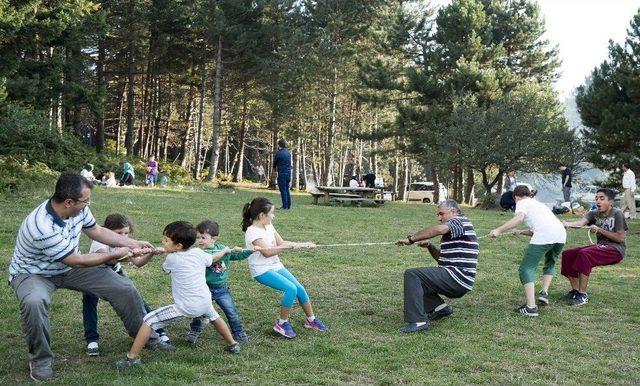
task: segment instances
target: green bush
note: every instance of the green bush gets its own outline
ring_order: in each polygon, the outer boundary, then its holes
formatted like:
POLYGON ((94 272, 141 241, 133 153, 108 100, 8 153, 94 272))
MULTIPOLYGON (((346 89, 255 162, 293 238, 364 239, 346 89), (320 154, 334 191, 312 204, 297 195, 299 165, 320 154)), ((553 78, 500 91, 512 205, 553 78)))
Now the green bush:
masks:
POLYGON ((53 170, 62 171, 79 171, 83 165, 94 157, 74 135, 70 133, 59 134, 49 129, 49 122, 43 113, 13 104, 5 104, 0 112, 0 155, 14 157, 25 160, 32 164, 39 162, 44 164, 53 170))
POLYGON ((9 156, 4 156, 0 155, 0 192, 5 193, 11 193, 28 191, 32 191, 44 187, 51 189, 54 185, 59 175, 59 173, 51 169, 46 165, 40 162, 31 163, 25 159, 9 156))

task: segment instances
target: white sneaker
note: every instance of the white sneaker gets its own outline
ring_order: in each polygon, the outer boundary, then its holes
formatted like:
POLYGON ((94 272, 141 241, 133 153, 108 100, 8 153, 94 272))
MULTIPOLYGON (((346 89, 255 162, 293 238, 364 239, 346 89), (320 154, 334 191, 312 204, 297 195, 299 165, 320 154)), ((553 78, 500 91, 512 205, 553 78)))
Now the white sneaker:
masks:
POLYGON ((86 350, 86 354, 90 356, 97 356, 100 354, 99 349, 98 342, 91 342, 87 345, 86 350))

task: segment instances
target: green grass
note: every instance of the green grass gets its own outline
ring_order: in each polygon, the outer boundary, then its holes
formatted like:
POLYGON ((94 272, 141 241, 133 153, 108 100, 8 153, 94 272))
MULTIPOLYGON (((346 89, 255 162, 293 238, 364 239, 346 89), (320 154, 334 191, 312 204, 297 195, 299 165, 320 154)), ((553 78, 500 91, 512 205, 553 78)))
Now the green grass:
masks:
MULTIPOLYGON (((206 327, 195 348, 183 341, 189 324, 185 321, 169 327, 169 333, 178 349, 175 353, 142 352, 143 370, 120 375, 112 369, 112 363, 127 351, 131 342, 113 310, 104 301, 99 304, 100 357, 85 356, 81 312, 81 294, 61 289, 54 293, 51 314, 53 348, 56 354, 54 384, 181 384, 185 383, 322 384, 347 383, 364 384, 635 384, 640 378, 638 338, 640 331, 638 221, 633 221, 628 234, 628 255, 620 265, 596 268, 589 287, 590 303, 580 308, 570 308, 557 299, 570 288, 563 277, 556 278, 550 291, 551 305, 542 309, 539 318, 528 318, 514 314, 511 309, 523 303, 523 292, 516 272, 527 239, 508 236, 482 240, 477 283, 470 294, 452 301, 454 316, 433 323, 429 332, 406 336, 396 332, 403 324, 402 301, 402 276, 405 268, 434 265, 433 261, 420 248, 387 246, 330 248, 282 253, 284 263, 307 288, 317 314, 331 327, 323 334, 302 330, 303 311, 296 307, 292 319, 299 338, 289 341, 275 337, 270 330, 278 311, 279 294, 251 280, 245 261, 231 264, 230 285, 251 341, 238 357, 223 353, 223 344, 212 327, 206 327)), ((96 189, 93 193, 91 209, 100 223, 109 212, 120 211, 131 217, 137 228, 134 237, 160 244, 162 228, 170 221, 187 220, 195 223, 204 218, 216 219, 221 224, 221 241, 229 245, 244 245, 240 224, 242 204, 261 194, 280 202, 273 192, 224 189, 205 191, 126 189, 96 189)), ((392 241, 436 222, 434 205, 391 203, 378 208, 314 206, 307 194, 293 196, 294 210, 276 213, 275 227, 287 240, 341 243, 392 241)), ((4 359, 0 365, 0 384, 27 383, 27 347, 21 337, 16 298, 9 285, 0 286, 0 354, 4 359)), ((47 196, 32 192, 21 197, 1 198, 0 234, 1 272, 6 275, 17 230, 24 217, 47 196)), ((171 303, 170 280, 161 270, 161 259, 157 258, 143 269, 125 268, 147 301, 155 307, 171 303)), ((471 209, 466 211, 481 235, 510 218, 510 214, 471 209)), ((584 230, 569 230, 568 248, 589 242, 584 230)), ((82 241, 83 251, 89 246, 86 238, 82 241)))

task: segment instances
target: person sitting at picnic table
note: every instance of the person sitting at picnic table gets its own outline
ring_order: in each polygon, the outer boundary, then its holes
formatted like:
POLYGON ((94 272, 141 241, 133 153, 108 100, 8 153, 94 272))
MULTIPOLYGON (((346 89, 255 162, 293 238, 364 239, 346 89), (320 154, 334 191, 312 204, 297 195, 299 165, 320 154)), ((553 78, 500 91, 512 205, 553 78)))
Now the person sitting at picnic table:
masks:
POLYGON ((132 185, 135 177, 135 173, 133 168, 131 164, 128 162, 124 162, 123 167, 123 173, 119 183, 120 186, 131 185, 132 185))
POLYGON ((360 187, 360 185, 358 181, 356 175, 352 176, 349 182, 349 187, 351 188, 355 188, 360 187))
POLYGON ((475 230, 470 220, 462 214, 459 206, 455 200, 447 199, 438 205, 437 214, 441 223, 396 241, 399 246, 416 244, 427 249, 433 258, 438 263, 438 267, 431 267, 407 269, 404 273, 404 318, 407 325, 399 330, 402 333, 410 333, 429 329, 429 322, 451 315, 454 310, 439 295, 443 295, 449 298, 460 298, 471 290, 475 279, 479 247, 475 230), (440 249, 433 245, 428 240, 437 236, 441 236, 440 249))

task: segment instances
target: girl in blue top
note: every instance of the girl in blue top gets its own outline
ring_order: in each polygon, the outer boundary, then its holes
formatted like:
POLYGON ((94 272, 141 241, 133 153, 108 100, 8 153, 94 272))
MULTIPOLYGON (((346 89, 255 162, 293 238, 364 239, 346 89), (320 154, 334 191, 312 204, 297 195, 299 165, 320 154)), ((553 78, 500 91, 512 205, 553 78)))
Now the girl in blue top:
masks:
POLYGON ((274 206, 268 199, 259 197, 244 205, 242 228, 245 233, 246 248, 255 252, 248 257, 250 273, 255 280, 262 284, 280 291, 284 292, 281 302, 280 316, 273 327, 274 331, 287 338, 294 338, 296 335, 289 321, 290 313, 296 298, 306 314, 306 318, 304 322, 304 327, 320 331, 324 331, 328 328, 315 316, 306 290, 284 266, 280 261, 278 254, 285 249, 314 248, 316 244, 310 243, 299 243, 283 240, 272 224, 274 217, 274 206))

